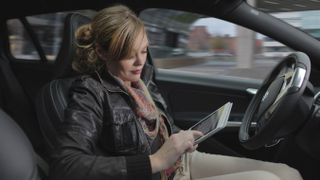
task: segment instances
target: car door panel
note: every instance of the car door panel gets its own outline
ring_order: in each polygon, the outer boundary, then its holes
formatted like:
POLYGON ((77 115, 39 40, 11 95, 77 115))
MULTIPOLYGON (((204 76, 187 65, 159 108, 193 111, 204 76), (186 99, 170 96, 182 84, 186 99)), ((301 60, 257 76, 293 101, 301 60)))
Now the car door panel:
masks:
POLYGON ((236 122, 241 121, 242 116, 246 109, 253 95, 247 92, 248 87, 249 88, 257 89, 262 81, 247 79, 238 79, 233 77, 231 78, 223 76, 218 76, 198 75, 182 72, 176 72, 168 70, 159 70, 156 77, 158 83, 168 102, 177 123, 186 128, 188 127, 185 123, 189 125, 194 123, 209 113, 213 111, 229 101, 234 103, 229 121, 236 122))
POLYGON ((200 148, 208 152, 228 154, 234 155, 239 154, 249 156, 261 156, 266 157, 264 153, 264 149, 258 150, 255 152, 250 152, 241 146, 238 139, 238 132, 242 118, 249 103, 253 96, 255 90, 259 88, 261 81, 257 80, 231 77, 221 76, 198 75, 186 72, 182 72, 159 69, 156 74, 156 80, 171 110, 176 125, 183 129, 187 129, 201 119, 227 102, 233 102, 233 106, 227 127, 207 140, 200 144, 200 148), (217 145, 223 147, 217 149, 217 145), (254 90, 249 92, 248 89, 254 90), (226 152, 219 152, 224 150, 226 152), (234 151, 235 153, 227 151, 234 151))

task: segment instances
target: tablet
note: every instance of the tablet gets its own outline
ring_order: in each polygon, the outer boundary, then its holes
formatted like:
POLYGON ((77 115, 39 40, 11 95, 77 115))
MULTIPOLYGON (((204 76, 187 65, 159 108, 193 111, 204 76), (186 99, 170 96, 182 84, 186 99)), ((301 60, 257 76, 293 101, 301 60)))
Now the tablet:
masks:
POLYGON ((231 111, 232 105, 234 103, 228 102, 215 111, 210 114, 198 122, 189 129, 194 130, 196 130, 201 131, 204 135, 196 139, 195 140, 195 144, 197 144, 203 141, 217 132, 224 128, 227 124, 228 119, 231 111))

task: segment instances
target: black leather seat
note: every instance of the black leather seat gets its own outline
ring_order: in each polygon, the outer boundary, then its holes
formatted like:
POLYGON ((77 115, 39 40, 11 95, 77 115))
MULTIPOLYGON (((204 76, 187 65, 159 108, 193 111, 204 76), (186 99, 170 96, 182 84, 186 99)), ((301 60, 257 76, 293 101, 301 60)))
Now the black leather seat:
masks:
POLYGON ((27 95, 24 89, 20 83, 12 69, 9 59, 3 55, 0 55, 0 107, 15 120, 18 125, 23 129, 27 136, 30 140, 33 146, 37 150, 41 150, 42 146, 41 142, 42 142, 40 130, 38 123, 36 120, 36 112, 34 108, 34 105, 31 99, 27 95))
POLYGON ((62 45, 60 52, 57 57, 55 70, 55 78, 41 89, 36 99, 36 109, 41 131, 44 138, 44 142, 48 152, 50 152, 55 146, 57 142, 57 130, 59 126, 64 119, 64 111, 67 105, 68 99, 68 92, 74 78, 73 78, 76 74, 72 69, 71 65, 72 61, 75 56, 75 41, 74 34, 76 30, 80 25, 85 24, 90 22, 90 18, 86 16, 76 13, 71 13, 66 16, 65 22, 65 26, 62 45))
POLYGON ((90 22, 90 18, 81 14, 77 13, 71 13, 66 16, 64 24, 64 28, 62 40, 62 44, 58 53, 55 61, 55 65, 53 75, 54 73, 54 79, 59 78, 63 78, 73 76, 77 74, 78 73, 74 72, 71 66, 72 60, 74 59, 75 55, 76 44, 75 43, 75 38, 74 34, 77 28, 82 25, 90 22))
POLYGON ((14 120, 1 109, 0 110, 0 145, 1 143, 0 150, 0 180, 41 180, 38 170, 37 166, 36 155, 31 144, 29 140, 23 131, 14 120))
POLYGON ((54 148, 57 142, 57 130, 64 119, 64 111, 67 105, 68 99, 68 91, 72 83, 73 78, 67 78, 65 79, 57 79, 52 81, 43 87, 37 97, 36 102, 37 113, 39 121, 40 127, 44 140, 45 145, 47 150, 50 151, 54 148))

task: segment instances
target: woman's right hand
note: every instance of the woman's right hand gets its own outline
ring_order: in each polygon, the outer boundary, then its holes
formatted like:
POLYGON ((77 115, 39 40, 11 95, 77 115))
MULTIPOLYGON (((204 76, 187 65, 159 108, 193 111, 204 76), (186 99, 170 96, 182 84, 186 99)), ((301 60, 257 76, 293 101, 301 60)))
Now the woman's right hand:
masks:
POLYGON ((152 169, 152 173, 155 173, 168 168, 174 165, 174 164, 181 155, 186 152, 193 152, 198 147, 194 143, 195 138, 199 137, 203 135, 200 131, 188 130, 184 131, 181 131, 178 133, 171 135, 169 138, 161 147, 155 154, 150 155, 150 160, 152 169))

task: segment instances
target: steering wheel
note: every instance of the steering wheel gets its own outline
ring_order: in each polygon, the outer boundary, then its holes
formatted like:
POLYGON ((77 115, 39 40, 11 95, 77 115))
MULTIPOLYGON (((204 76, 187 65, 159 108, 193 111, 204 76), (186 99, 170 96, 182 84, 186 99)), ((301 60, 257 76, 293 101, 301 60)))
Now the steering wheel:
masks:
POLYGON ((295 111, 297 111, 300 102, 307 85, 310 74, 311 68, 309 57, 305 53, 299 52, 294 52, 289 55, 279 62, 262 84, 257 92, 254 96, 245 112, 239 132, 239 139, 241 144, 248 149, 257 149, 273 141, 278 138, 282 137, 291 133, 300 126, 304 119, 295 117, 295 111), (254 121, 256 124, 254 131, 250 131, 250 128, 254 121))

